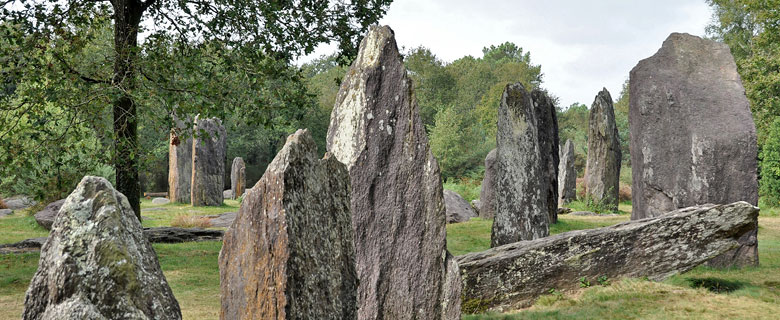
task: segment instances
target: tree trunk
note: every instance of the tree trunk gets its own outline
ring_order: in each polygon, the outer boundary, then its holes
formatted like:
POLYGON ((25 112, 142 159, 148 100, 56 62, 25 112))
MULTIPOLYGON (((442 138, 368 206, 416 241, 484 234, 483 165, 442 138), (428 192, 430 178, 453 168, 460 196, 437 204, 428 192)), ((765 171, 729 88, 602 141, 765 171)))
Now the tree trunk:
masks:
POLYGON ((114 14, 114 36, 116 57, 114 67, 113 84, 119 91, 118 97, 113 102, 115 143, 114 164, 116 172, 116 189, 127 197, 134 212, 140 221, 140 189, 138 160, 139 156, 137 126, 138 126, 136 105, 131 95, 136 86, 135 79, 135 62, 137 58, 138 46, 138 28, 143 11, 142 4, 137 0, 113 0, 114 14))

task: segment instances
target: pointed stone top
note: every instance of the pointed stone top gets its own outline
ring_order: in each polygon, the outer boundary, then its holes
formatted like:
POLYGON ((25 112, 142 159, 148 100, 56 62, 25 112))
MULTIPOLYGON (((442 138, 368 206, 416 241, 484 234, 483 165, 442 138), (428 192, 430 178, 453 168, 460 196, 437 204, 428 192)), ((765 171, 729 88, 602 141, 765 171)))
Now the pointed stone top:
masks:
POLYGON ((611 102, 613 102, 611 95, 608 90, 604 87, 597 95, 595 99, 594 100, 594 105, 599 99, 611 102))

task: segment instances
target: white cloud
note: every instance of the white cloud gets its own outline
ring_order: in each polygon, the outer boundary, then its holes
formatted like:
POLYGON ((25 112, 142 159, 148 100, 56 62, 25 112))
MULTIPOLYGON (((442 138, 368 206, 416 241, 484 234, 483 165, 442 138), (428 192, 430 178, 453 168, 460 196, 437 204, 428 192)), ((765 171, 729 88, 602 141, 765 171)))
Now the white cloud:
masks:
MULTIPOLYGON (((530 52, 533 63, 541 64, 544 75, 543 86, 559 98, 563 107, 575 102, 590 104, 598 91, 605 87, 617 98, 630 70, 639 60, 649 57, 659 49, 664 39, 672 32, 684 32, 702 36, 712 13, 703 0, 672 0, 638 1, 633 0, 563 1, 500 1, 440 0, 434 1, 412 0, 396 0, 391 5, 387 14, 380 22, 394 29, 399 46, 410 48, 422 45, 444 60, 451 61, 466 55, 480 56, 483 47, 510 41, 530 52)), ((323 46, 302 61, 334 51, 335 46, 323 46)))

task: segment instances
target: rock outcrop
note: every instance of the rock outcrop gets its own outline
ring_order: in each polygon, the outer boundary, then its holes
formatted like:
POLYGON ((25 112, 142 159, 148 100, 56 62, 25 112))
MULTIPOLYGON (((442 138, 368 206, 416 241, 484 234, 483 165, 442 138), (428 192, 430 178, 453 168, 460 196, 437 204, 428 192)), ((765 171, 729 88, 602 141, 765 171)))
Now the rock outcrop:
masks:
POLYGON ((38 224, 47 230, 51 230, 53 224, 61 207, 65 202, 65 198, 60 200, 56 201, 49 204, 42 210, 36 213, 34 216, 35 219, 38 224))
POLYGON ((586 198, 609 210, 617 211, 619 199, 619 179, 622 156, 620 148, 619 135, 616 125, 612 98, 605 87, 596 97, 590 109, 588 125, 588 150, 585 177, 586 198))
POLYGON ((328 155, 323 160, 317 159, 317 146, 307 130, 299 130, 288 138, 286 143, 268 167, 262 178, 244 199, 235 222, 227 231, 219 258, 222 302, 220 319, 357 319, 357 277, 355 269, 353 234, 350 217, 350 190, 349 175, 344 165, 328 155))
POLYGON ((537 117, 534 110, 532 96, 520 83, 507 85, 502 96, 498 112, 497 140, 496 195, 496 211, 491 236, 491 247, 494 247, 523 240, 530 240, 545 237, 549 234, 549 215, 547 198, 548 186, 548 177, 540 154, 537 117))
MULTIPOLYGON (((630 142, 633 177, 632 220, 657 216, 674 209, 705 203, 719 204, 743 201, 756 205, 758 200, 756 131, 749 105, 733 58, 728 47, 724 44, 686 34, 672 33, 656 54, 639 62, 630 74, 630 108, 629 119, 631 138, 630 142)), ((740 248, 712 261, 713 266, 758 265, 756 227, 743 235, 740 248)))
POLYGON ((574 164, 575 160, 575 155, 573 142, 571 140, 567 139, 560 153, 560 157, 558 181, 559 195, 558 206, 564 206, 568 204, 572 201, 576 200, 576 184, 577 172, 574 164))
POLYGON ((549 289, 564 290, 577 288, 582 277, 593 283, 602 276, 612 279, 624 277, 646 277, 652 280, 662 280, 672 275, 685 272, 710 259, 739 246, 737 241, 744 232, 751 229, 759 209, 743 201, 726 205, 705 205, 678 210, 659 217, 627 222, 603 228, 573 231, 531 241, 523 241, 457 257, 462 276, 464 312, 500 311, 526 307, 532 304, 538 296, 549 293, 549 289))
POLYGON ((444 189, 443 193, 446 211, 447 223, 456 223, 468 221, 471 218, 477 216, 470 204, 457 193, 453 191, 444 189))
POLYGON ((192 169, 192 131, 184 121, 174 117, 175 127, 171 129, 169 141, 169 154, 168 197, 172 202, 185 203, 190 203, 191 191, 192 169))
POLYGON ((543 90, 535 89, 531 94, 534 108, 534 112, 537 118, 538 134, 538 141, 543 170, 546 182, 546 189, 542 194, 546 202, 546 207, 549 217, 549 223, 557 223, 557 211, 559 194, 558 185, 559 151, 559 138, 558 129, 557 112, 554 101, 543 90))
POLYGON ((495 201, 495 197, 496 169, 497 163, 496 159, 497 155, 497 149, 492 149, 485 158, 485 168, 484 177, 482 181, 480 195, 480 205, 479 216, 484 219, 493 219, 495 216, 495 210, 496 206, 495 201))
POLYGON ((231 170, 231 192, 232 190, 231 199, 234 200, 244 194, 246 187, 246 179, 245 175, 246 165, 241 157, 235 157, 232 163, 231 170))
POLYGON ((431 152, 413 92, 412 85, 398 51, 392 30, 385 26, 373 26, 361 43, 359 53, 342 82, 331 117, 327 140, 329 152, 348 167, 352 185, 352 223, 355 233, 357 272, 359 280, 359 319, 439 319, 449 314, 459 314, 458 310, 447 311, 447 306, 459 308, 460 303, 446 299, 458 299, 445 289, 445 275, 449 274, 446 246, 446 215, 439 167, 431 152))
POLYGON ((203 119, 197 116, 194 129, 197 134, 193 141, 192 161, 191 200, 193 206, 220 206, 223 202, 223 192, 225 168, 224 164, 226 148, 226 132, 220 120, 216 118, 208 119, 203 119), (201 131, 205 132, 207 135, 200 135, 201 131))
POLYGON ((41 251, 38 269, 31 281, 25 297, 24 319, 181 319, 180 308, 160 268, 156 255, 126 197, 114 189, 108 181, 99 177, 86 176, 66 199, 56 219, 51 232, 41 251))

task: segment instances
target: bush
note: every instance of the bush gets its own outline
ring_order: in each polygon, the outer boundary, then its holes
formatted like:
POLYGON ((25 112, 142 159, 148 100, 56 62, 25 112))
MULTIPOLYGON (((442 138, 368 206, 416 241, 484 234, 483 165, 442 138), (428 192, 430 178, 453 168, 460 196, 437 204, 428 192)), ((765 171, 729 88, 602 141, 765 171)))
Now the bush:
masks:
POLYGON ((776 119, 771 126, 760 156, 760 193, 764 201, 771 206, 776 206, 780 205, 780 119, 776 119))

